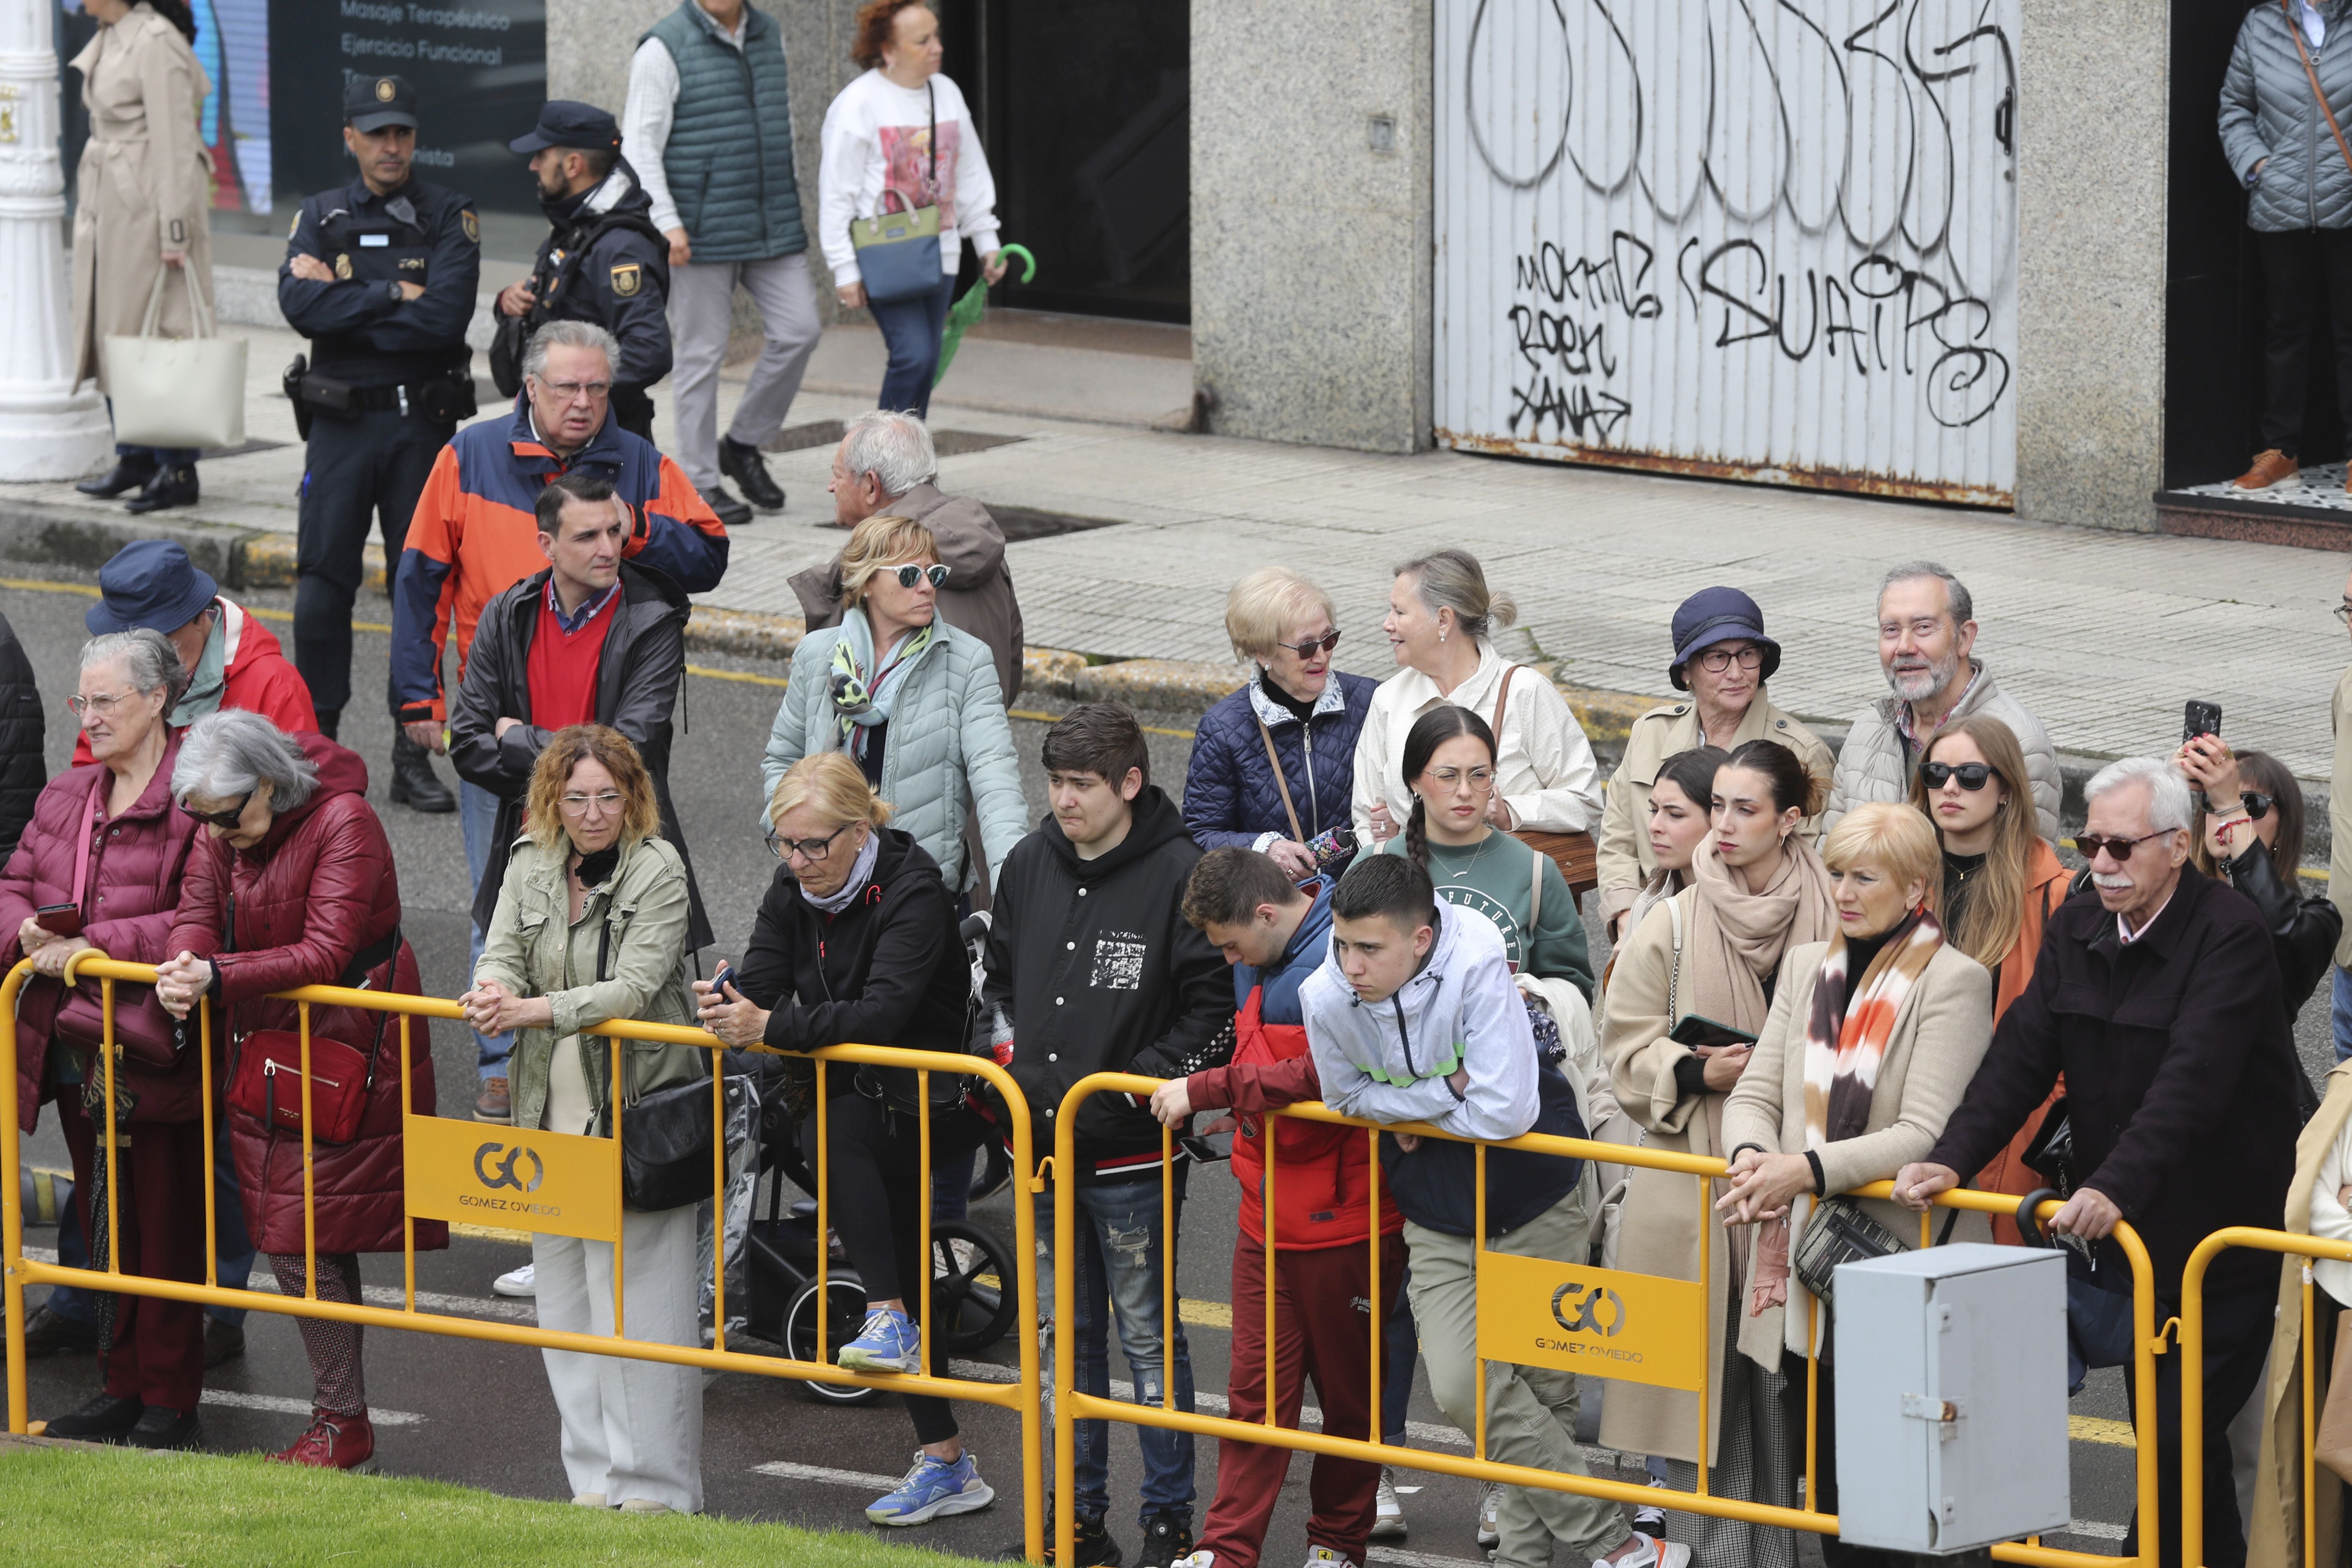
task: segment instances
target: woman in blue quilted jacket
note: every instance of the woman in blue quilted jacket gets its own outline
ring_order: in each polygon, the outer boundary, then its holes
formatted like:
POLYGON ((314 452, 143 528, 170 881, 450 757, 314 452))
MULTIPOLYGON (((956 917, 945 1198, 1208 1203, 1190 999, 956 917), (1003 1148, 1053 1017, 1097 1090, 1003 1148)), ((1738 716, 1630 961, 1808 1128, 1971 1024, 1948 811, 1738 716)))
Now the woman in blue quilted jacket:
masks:
POLYGON ((1286 568, 1268 567, 1242 579, 1229 594, 1225 625, 1235 653, 1254 671, 1248 682, 1211 709, 1198 726, 1182 794, 1185 825, 1203 851, 1238 846, 1268 854, 1296 879, 1344 870, 1356 847, 1350 823, 1354 752, 1378 681, 1333 669, 1333 653, 1339 637, 1330 597, 1316 584, 1286 568))

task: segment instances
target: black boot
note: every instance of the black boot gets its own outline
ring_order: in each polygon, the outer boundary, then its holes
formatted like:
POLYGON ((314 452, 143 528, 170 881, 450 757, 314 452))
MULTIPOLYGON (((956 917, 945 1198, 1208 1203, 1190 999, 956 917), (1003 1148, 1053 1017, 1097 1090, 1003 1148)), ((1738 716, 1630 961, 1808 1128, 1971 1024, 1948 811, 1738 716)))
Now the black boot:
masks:
POLYGON ((744 499, 760 510, 772 513, 782 511, 786 502, 785 493, 770 474, 759 448, 722 436, 718 457, 723 475, 734 480, 744 499))
POLYGON ((403 732, 395 736, 390 795, 394 804, 406 804, 418 813, 443 814, 456 810, 457 803, 454 794, 439 781, 431 765, 428 751, 403 732))
POLYGON ((143 514, 179 506, 194 505, 199 499, 197 471, 194 464, 167 466, 158 468, 143 489, 125 503, 125 510, 131 514, 143 514))
POLYGON ((163 1451, 184 1451, 201 1447, 203 1428, 195 1413, 184 1413, 163 1406, 147 1406, 121 1440, 126 1447, 163 1451))
POLYGON ((339 731, 341 710, 316 710, 320 733, 331 740, 339 740, 339 731))
POLYGON ((101 1392, 68 1415, 50 1420, 47 1425, 45 1435, 53 1437, 107 1443, 121 1441, 132 1428, 143 1414, 141 1401, 134 1397, 116 1398, 101 1392))
POLYGON ((97 498, 110 499, 146 485, 153 476, 158 466, 152 450, 121 454, 113 468, 102 475, 80 481, 75 487, 79 492, 97 498))

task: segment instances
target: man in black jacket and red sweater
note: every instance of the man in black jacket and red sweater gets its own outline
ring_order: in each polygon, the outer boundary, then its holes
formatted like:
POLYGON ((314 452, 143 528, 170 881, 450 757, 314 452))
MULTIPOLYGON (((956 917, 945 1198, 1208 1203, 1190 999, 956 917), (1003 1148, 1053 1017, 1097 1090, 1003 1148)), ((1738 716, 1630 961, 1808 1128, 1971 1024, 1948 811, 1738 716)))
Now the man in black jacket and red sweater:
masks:
MULTIPOLYGON (((2097 1243, 2127 1220, 2141 1236, 2154 1269, 2158 1323, 2176 1313, 2188 1257, 2207 1235, 2229 1226, 2279 1227, 2294 1161, 2297 1060, 2269 932, 2245 896, 2188 868, 2193 803, 2180 773, 2157 759, 2127 759, 2105 768, 2085 789, 2092 891, 2074 896, 2051 917, 2029 987, 2000 1019, 1990 1047, 1928 1159, 1897 1173, 1895 1196, 1916 1210, 1983 1165, 2011 1139, 2063 1073, 2078 1184, 2049 1227, 2097 1243)), ((2204 1564, 2237 1568, 2246 1559, 2225 1430, 2258 1383, 2271 1339, 2278 1267, 2271 1254, 2229 1249, 2204 1278, 2204 1564)), ((2179 1353, 2157 1359, 2160 1563, 2181 1563, 2179 1353)), ((2128 1289, 2128 1266, 2111 1243, 2094 1254, 2128 1289)), ((2123 1547, 2132 1556, 2140 1521, 2123 1547)))
MULTIPOLYGON (((1051 1150, 1061 1099, 1078 1079, 1101 1070, 1174 1079, 1231 1060, 1234 1014, 1222 953, 1181 917, 1182 893, 1200 855, 1176 805, 1149 782, 1149 752, 1134 714, 1117 703, 1074 708, 1050 728, 1042 751, 1052 815, 1013 849, 998 873, 982 1002, 1011 1019, 1015 1041, 1010 1070, 1031 1106, 1039 1149, 1051 1150)), ((1107 1304, 1116 1313, 1139 1404, 1160 1404, 1164 1378, 1172 1378, 1176 1408, 1192 1410, 1192 1378, 1182 1323, 1163 1324, 1161 1131, 1144 1098, 1098 1093, 1080 1108, 1077 1135, 1076 1350, 1079 1388, 1108 1396, 1107 1304), (1163 1331, 1172 1331, 1174 1367, 1162 1368, 1163 1331)), ((1189 1434, 1139 1427, 1144 1464, 1141 1566, 1161 1568, 1191 1552, 1193 1445, 1189 1434)), ((1108 1532, 1108 1423, 1077 1423, 1075 1568, 1121 1560, 1108 1532)), ((1038 1286, 1045 1354, 1051 1355, 1053 1188, 1038 1201, 1038 1286)), ((1170 1178, 1180 1214, 1186 1170, 1181 1152, 1170 1178)))

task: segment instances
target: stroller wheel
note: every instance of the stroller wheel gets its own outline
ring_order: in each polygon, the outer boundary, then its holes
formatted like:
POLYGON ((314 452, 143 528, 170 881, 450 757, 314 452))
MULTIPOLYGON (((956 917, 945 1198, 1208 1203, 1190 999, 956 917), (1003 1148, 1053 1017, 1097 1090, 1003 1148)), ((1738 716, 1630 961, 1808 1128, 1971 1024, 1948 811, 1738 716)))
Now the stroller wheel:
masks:
POLYGON ((949 1352, 975 1353, 995 1343, 1010 1330, 1019 1304, 1012 1253, 992 1231, 966 1222, 936 1222, 931 1228, 931 1318, 936 1345, 949 1352))
MULTIPOLYGON (((838 1354, 839 1347, 856 1338, 865 1321, 866 1304, 863 1284, 854 1276, 847 1278, 832 1271, 826 1279, 825 1348, 828 1360, 838 1354)), ((785 1312, 782 1342, 792 1358, 804 1362, 817 1359, 817 1283, 813 1279, 794 1296, 785 1312)), ((804 1384, 823 1402, 845 1405, 868 1403, 879 1397, 879 1389, 811 1381, 804 1384)))

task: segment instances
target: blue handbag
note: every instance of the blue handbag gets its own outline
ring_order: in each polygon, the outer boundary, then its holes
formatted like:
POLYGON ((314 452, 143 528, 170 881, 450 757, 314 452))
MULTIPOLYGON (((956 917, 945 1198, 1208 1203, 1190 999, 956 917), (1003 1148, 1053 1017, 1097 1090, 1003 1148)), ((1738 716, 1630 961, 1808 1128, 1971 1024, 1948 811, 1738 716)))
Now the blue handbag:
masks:
MULTIPOLYGON (((849 234, 856 257, 868 303, 896 303, 936 292, 946 275, 941 264, 940 208, 934 204, 919 208, 896 212, 878 211, 871 218, 853 219, 849 234)), ((937 192, 938 158, 935 90, 926 86, 931 99, 929 176, 932 191, 937 192)), ((886 204, 891 194, 886 185, 882 198, 886 204)))

